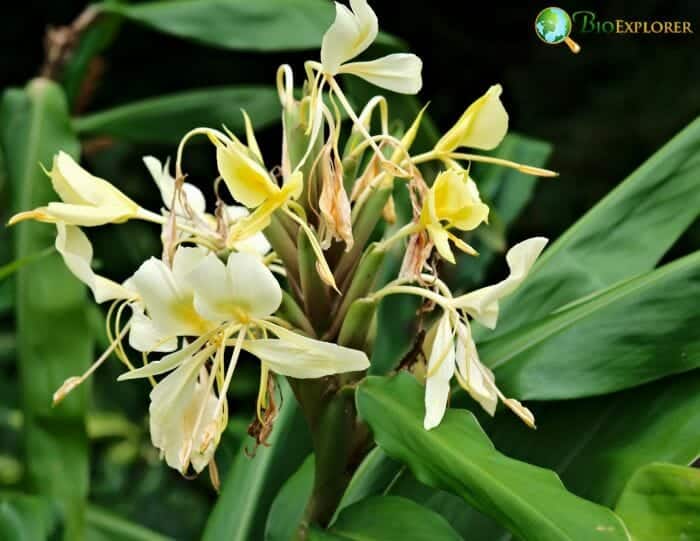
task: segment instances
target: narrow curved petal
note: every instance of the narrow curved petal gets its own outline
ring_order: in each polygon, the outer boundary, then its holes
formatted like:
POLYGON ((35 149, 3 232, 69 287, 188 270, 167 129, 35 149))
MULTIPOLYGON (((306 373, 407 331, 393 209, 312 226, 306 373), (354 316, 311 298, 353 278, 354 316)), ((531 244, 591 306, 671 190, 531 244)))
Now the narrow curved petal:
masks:
POLYGON ((352 11, 336 1, 336 18, 323 37, 321 49, 321 62, 325 71, 331 74, 336 74, 341 64, 355 57, 368 48, 377 36, 378 30, 378 19, 366 0, 351 0, 350 4, 352 11))
POLYGON ((464 310, 476 320, 491 329, 495 327, 498 319, 498 303, 500 299, 512 293, 523 281, 548 242, 545 237, 535 237, 516 244, 507 252, 506 259, 511 273, 507 278, 496 284, 478 289, 454 299, 454 306, 464 310))
POLYGON ((205 343, 209 339, 210 335, 206 335, 186 345, 180 349, 162 357, 159 361, 149 362, 148 364, 137 369, 131 370, 120 375, 117 380, 122 381, 141 378, 158 375, 171 371, 186 362, 203 362, 207 359, 212 350, 200 350, 205 343), (193 359, 196 355, 197 359, 193 359))
POLYGON ((498 402, 498 394, 493 374, 490 370, 481 363, 469 326, 460 322, 457 333, 458 337, 456 352, 456 364, 463 386, 473 399, 478 402, 489 415, 494 416, 498 402))
POLYGON ((454 340, 449 315, 445 313, 437 324, 437 328, 434 335, 427 367, 428 375, 426 379, 424 429, 429 430, 440 424, 446 410, 450 389, 450 381, 455 371, 455 351, 454 340))
POLYGON ((111 280, 95 274, 91 267, 93 255, 93 250, 90 242, 86 235, 77 227, 64 224, 60 222, 56 224, 57 232, 55 247, 60 254, 69 270, 82 282, 90 288, 97 303, 101 303, 108 300, 121 299, 128 299, 135 296, 135 292, 130 291, 125 287, 111 280))
POLYGON ((101 206, 92 206, 71 204, 56 202, 50 202, 47 207, 35 210, 43 212, 45 216, 37 216, 33 219, 52 223, 61 222, 71 225, 91 227, 113 223, 122 223, 136 216, 137 212, 128 209, 123 206, 106 204, 101 206))
POLYGON ((369 366, 369 361, 365 353, 360 351, 330 343, 305 337, 277 326, 266 324, 279 338, 274 339, 246 340, 243 344, 243 348, 267 364, 270 369, 279 374, 295 378, 312 379, 333 374, 366 370, 369 366))
POLYGON ((505 136, 508 129, 508 115, 500 99, 502 88, 499 84, 490 87, 485 94, 469 106, 454 126, 436 143, 435 150, 443 152, 451 152, 459 147, 467 147, 485 150, 490 150, 498 146, 505 136))
POLYGON ((449 244, 449 236, 447 232, 440 227, 428 226, 426 229, 431 240, 434 244, 436 249, 442 258, 450 263, 455 264, 455 258, 453 253, 449 244))
POLYGON ((342 65, 338 71, 340 73, 353 74, 366 80, 376 86, 402 94, 417 94, 422 87, 422 60, 414 54, 406 53, 394 53, 372 61, 362 62, 355 62, 342 65))

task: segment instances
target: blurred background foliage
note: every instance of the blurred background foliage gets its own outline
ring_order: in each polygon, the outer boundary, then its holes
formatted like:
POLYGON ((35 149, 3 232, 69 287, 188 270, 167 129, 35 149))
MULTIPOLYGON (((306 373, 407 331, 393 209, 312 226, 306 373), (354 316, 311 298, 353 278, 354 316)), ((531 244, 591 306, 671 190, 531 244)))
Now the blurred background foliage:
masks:
MULTIPOLYGON (((492 83, 501 82, 513 129, 553 144, 548 167, 561 172, 559 179, 538 181, 531 201, 509 229, 509 244, 533 235, 557 236, 700 112, 700 43, 697 35, 657 36, 575 35, 584 50, 575 57, 564 47, 548 47, 537 39, 531 25, 540 6, 489 3, 487 20, 483 10, 471 17, 461 3, 392 2, 373 1, 383 30, 399 38, 424 61, 424 87, 419 98, 431 102, 429 113, 437 126, 446 129, 492 83)), ((246 105, 260 131, 261 146, 270 163, 280 154, 276 96, 271 90, 278 64, 291 63, 300 82, 302 62, 318 52, 251 52, 212 47, 163 33, 108 14, 84 36, 83 43, 103 51, 85 66, 85 77, 62 73, 72 113, 87 120, 76 122, 82 134, 84 160, 90 170, 109 179, 144 206, 156 210, 161 203, 140 159, 149 153, 163 159, 174 154, 175 144, 192 117, 202 124, 218 125, 220 116, 237 117, 239 105, 246 105), (165 94, 234 84, 249 87, 243 94, 212 93, 204 107, 189 109, 187 101, 175 105, 176 114, 164 118, 140 116, 139 123, 130 124, 127 138, 113 126, 114 137, 91 136, 90 113, 165 94)), ((92 539, 154 539, 152 535, 114 522, 114 514, 177 539, 198 539, 217 496, 205 476, 187 483, 160 461, 148 438, 146 418, 148 388, 146 383, 114 384, 121 367, 115 362, 96 372, 86 421, 90 447, 90 501, 98 507, 89 509, 87 516, 92 539), (126 528, 120 535, 109 537, 104 531, 119 531, 126 528)), ((19 87, 38 74, 45 59, 44 39, 47 26, 69 25, 88 4, 76 0, 22 2, 6 15, 0 40, 0 88, 19 87)), ((21 433, 24 425, 16 362, 11 280, 0 281, 0 494, 25 486, 21 433)), ((130 223, 123 226, 101 228, 93 234, 97 261, 115 279, 126 278, 145 258, 158 252, 158 231, 148 224, 130 223)), ((700 3, 642 0, 633 4, 621 1, 559 4, 570 12, 580 9, 595 10, 600 18, 700 20, 700 3)), ((232 395, 234 416, 217 455, 222 479, 234 460, 252 412, 258 377, 251 362, 238 371, 232 395)), ((34 501, 7 507, 0 500, 0 526, 22 511, 38 517, 35 526, 52 532, 52 509, 34 507, 34 501)), ((204 149, 193 147, 187 155, 188 169, 195 175, 213 174, 213 164, 204 149)), ((695 223, 665 258, 670 260, 698 246, 700 231, 695 223)), ((95 307, 87 317, 100 350, 104 315, 95 307)), ((2 221, 10 214, 6 176, 0 178, 2 221)), ((8 233, 1 232, 0 263, 11 260, 8 233)), ((305 29, 292 26, 287 31, 303 42, 305 29)), ((498 277, 503 270, 499 261, 489 271, 498 277)))

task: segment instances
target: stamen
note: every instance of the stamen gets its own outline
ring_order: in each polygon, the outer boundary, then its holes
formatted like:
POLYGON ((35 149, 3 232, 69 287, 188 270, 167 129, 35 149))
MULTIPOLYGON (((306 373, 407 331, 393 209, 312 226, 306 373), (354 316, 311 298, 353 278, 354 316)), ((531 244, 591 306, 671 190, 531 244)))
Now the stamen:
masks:
POLYGON ((269 369, 265 363, 261 361, 261 372, 259 385, 259 389, 256 406, 256 412, 259 421, 264 424, 263 410, 267 408, 267 393, 268 387, 269 369))
POLYGON ((401 177, 408 177, 411 175, 400 167, 389 160, 385 157, 355 113, 341 89, 333 77, 333 76, 326 74, 325 79, 338 98, 341 104, 359 131, 366 140, 370 140, 369 144, 379 158, 381 163, 385 170, 394 176, 401 177))
POLYGON ((558 177, 558 173, 550 170, 522 164, 508 160, 487 156, 474 154, 460 153, 450 153, 447 157, 454 159, 495 164, 515 169, 525 174, 543 177, 558 177))
POLYGON ((112 341, 110 345, 103 353, 88 369, 83 375, 69 377, 53 395, 52 405, 55 406, 63 400, 69 393, 83 382, 100 366, 104 363, 104 362, 117 347, 121 340, 126 334, 130 328, 131 322, 128 322, 125 326, 117 339, 112 341))

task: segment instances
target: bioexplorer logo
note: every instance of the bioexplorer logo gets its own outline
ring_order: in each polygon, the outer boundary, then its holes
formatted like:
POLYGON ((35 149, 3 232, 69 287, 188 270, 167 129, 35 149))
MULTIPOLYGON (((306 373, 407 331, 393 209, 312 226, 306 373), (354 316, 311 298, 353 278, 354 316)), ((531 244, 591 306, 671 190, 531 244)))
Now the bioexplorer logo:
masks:
POLYGON ((600 19, 595 12, 587 10, 574 12, 571 16, 564 10, 558 7, 548 7, 539 12, 535 20, 535 30, 538 37, 544 42, 551 45, 565 43, 573 53, 577 53, 581 50, 580 46, 569 37, 574 29, 577 33, 584 34, 690 34, 694 33, 691 22, 683 20, 634 20, 625 18, 605 19, 600 19))
POLYGON ((572 19, 566 11, 558 7, 549 7, 542 10, 537 16, 535 20, 535 29, 536 33, 541 40, 550 45, 565 43, 573 53, 579 53, 581 49, 579 45, 569 37, 572 31, 572 19))

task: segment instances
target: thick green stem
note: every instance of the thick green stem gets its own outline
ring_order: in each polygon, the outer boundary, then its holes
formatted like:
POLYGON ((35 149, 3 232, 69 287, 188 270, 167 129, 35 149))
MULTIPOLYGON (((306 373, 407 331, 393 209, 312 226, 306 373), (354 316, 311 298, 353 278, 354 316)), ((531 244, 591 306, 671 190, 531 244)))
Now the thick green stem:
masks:
POLYGON ((355 373, 314 380, 294 380, 293 385, 295 393, 309 424, 312 437, 315 460, 315 470, 313 491, 305 509, 304 516, 294 537, 295 541, 306 541, 310 525, 327 526, 339 503, 352 475, 353 458, 364 443, 365 431, 361 429, 357 422, 353 393, 339 391, 343 385, 356 378, 355 373))

